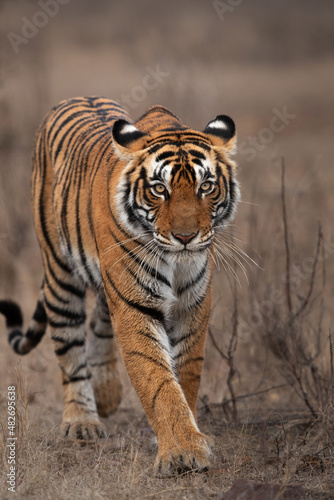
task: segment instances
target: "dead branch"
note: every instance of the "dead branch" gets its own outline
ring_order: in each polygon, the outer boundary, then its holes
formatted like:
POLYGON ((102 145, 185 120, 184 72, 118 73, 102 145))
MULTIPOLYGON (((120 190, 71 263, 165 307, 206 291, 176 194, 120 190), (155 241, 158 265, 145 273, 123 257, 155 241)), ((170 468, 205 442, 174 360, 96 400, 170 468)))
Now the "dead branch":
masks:
POLYGON ((321 225, 319 222, 318 228, 318 232, 316 250, 310 279, 309 288, 308 292, 302 304, 299 309, 299 310, 294 313, 293 318, 294 319, 301 315, 308 305, 313 290, 316 270, 320 252, 321 244, 323 240, 323 237, 321 225))
POLYGON ((235 392, 233 386, 232 381, 236 373, 236 370, 234 362, 234 355, 236 351, 238 342, 238 298, 236 286, 236 282, 234 282, 234 289, 233 293, 234 299, 234 306, 232 320, 232 324, 233 326, 229 344, 227 356, 228 360, 229 370, 227 381, 228 388, 231 395, 232 408, 232 412, 233 420, 236 421, 238 417, 235 392))
POLYGON ((333 346, 333 337, 332 332, 330 329, 329 336, 329 341, 330 361, 330 379, 329 396, 330 406, 334 405, 333 404, 333 400, 334 380, 334 365, 333 346))
POLYGON ((217 343, 212 331, 211 328, 209 328, 208 333, 210 338, 212 342, 214 347, 220 355, 225 361, 228 361, 228 359, 226 355, 220 348, 217 343))
POLYGON ((286 294, 288 309, 291 316, 292 314, 292 300, 291 296, 290 273, 290 253, 288 233, 288 224, 286 207, 285 192, 285 164, 283 156, 281 162, 282 170, 282 175, 281 194, 282 202, 283 218, 284 236, 286 255, 286 294))

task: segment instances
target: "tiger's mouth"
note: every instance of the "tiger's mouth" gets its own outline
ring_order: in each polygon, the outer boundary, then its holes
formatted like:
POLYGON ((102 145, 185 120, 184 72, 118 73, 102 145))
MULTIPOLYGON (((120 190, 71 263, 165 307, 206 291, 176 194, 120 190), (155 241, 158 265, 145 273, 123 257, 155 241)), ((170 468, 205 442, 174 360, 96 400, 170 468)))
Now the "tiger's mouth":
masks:
POLYGON ((214 232, 215 231, 211 230, 203 236, 200 235, 200 230, 196 233, 185 234, 175 233, 177 234, 171 233, 171 234, 169 239, 162 235, 156 232, 155 231, 153 235, 155 241, 160 248, 168 252, 188 254, 186 253, 193 253, 204 250, 212 244, 214 236, 214 232))

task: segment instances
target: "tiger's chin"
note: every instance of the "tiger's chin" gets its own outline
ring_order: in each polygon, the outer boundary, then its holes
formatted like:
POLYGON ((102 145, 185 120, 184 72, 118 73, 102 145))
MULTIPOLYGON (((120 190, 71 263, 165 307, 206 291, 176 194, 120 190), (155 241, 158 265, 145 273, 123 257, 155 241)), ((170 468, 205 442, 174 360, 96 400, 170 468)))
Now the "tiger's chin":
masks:
POLYGON ((211 246, 212 242, 206 242, 202 244, 192 245, 182 246, 184 247, 174 245, 171 243, 170 245, 162 244, 159 242, 157 242, 157 247, 164 251, 166 254, 170 254, 176 257, 181 260, 192 259, 196 258, 197 255, 201 254, 206 251, 208 251, 211 246))

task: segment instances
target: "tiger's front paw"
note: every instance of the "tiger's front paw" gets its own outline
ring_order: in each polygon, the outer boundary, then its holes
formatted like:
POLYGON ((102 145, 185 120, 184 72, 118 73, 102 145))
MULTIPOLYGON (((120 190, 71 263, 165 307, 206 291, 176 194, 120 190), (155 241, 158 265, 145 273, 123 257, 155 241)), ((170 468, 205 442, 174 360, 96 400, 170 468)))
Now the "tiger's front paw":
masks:
POLYGON ((172 446, 160 449, 156 460, 155 467, 158 474, 170 476, 190 471, 197 472, 202 472, 208 470, 210 463, 211 450, 209 444, 209 439, 201 433, 195 433, 184 438, 182 443, 178 442, 170 443, 172 446))
POLYGON ((106 438, 107 436, 106 430, 104 424, 97 420, 81 420, 83 421, 77 420, 79 421, 63 421, 61 428, 61 436, 68 439, 72 440, 95 441, 100 438, 106 438))

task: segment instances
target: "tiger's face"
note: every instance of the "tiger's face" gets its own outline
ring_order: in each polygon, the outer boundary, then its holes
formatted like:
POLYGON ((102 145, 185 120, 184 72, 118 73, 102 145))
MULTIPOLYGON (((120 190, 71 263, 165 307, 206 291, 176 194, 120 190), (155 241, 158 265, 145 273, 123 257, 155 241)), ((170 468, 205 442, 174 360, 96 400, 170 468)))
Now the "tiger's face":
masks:
POLYGON ((117 205, 120 216, 127 227, 132 229, 134 235, 153 237, 156 244, 167 252, 194 252, 204 250, 212 243, 216 229, 223 227, 233 217, 239 196, 238 184, 234 177, 235 164, 229 159, 235 140, 235 127, 233 121, 225 116, 218 116, 215 120, 209 123, 203 133, 188 129, 161 131, 145 135, 134 126, 123 120, 116 121, 113 131, 115 149, 120 158, 128 162, 117 187, 117 205))

